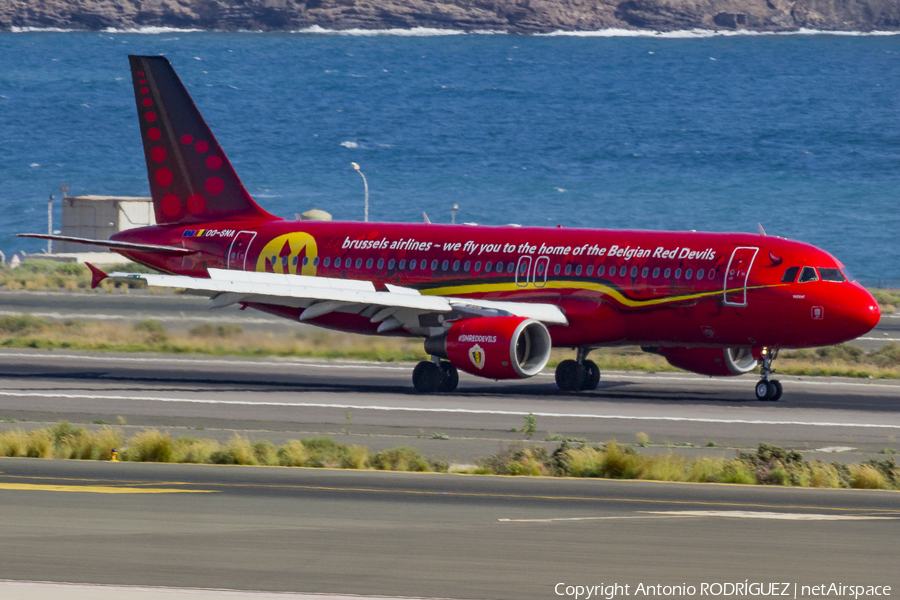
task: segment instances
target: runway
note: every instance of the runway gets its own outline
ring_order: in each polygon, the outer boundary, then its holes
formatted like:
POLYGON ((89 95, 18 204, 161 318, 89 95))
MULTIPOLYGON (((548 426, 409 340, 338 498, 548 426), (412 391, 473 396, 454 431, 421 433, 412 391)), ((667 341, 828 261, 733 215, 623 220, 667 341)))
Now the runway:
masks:
MULTIPOLYGON (((285 468, 230 467, 1 459, 0 468, 0 546, 2 579, 121 585, 451 598, 552 598, 556 584, 691 585, 719 582, 782 582, 791 586, 836 582, 897 587, 896 553, 900 522, 899 493, 566 479, 552 480, 474 476, 383 473, 285 468)), ((16 589, 0 585, 0 594, 5 594, 16 589)))
POLYGON ((754 447, 761 441, 799 448, 814 457, 817 449, 839 447, 854 448, 842 459, 857 458, 896 446, 900 430, 900 382, 843 380, 830 378, 784 378, 785 398, 777 403, 757 402, 752 393, 755 377, 724 380, 685 375, 605 373, 598 390, 590 393, 560 393, 549 373, 516 382, 494 382, 463 375, 457 393, 431 396, 416 395, 409 381, 411 365, 285 360, 224 359, 170 355, 130 356, 53 351, 1 350, 0 355, 0 418, 49 423, 63 418, 77 423, 104 422, 205 429, 253 430, 273 441, 313 433, 340 435, 376 449, 405 442, 446 461, 466 463, 496 451, 500 443, 524 438, 512 428, 522 427, 524 414, 533 413, 538 420, 538 441, 552 434, 584 438, 596 444, 613 438, 630 444, 641 431, 656 443, 754 447), (438 431, 450 440, 431 439, 438 431))

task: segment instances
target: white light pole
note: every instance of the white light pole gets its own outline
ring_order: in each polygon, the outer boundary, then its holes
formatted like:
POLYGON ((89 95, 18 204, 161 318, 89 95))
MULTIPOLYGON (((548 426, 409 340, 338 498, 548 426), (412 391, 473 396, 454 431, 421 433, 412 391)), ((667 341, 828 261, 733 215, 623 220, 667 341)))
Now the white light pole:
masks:
MULTIPOLYGON (((52 220, 52 206, 54 198, 54 194, 50 194, 48 202, 48 235, 53 235, 52 220)), ((52 255, 52 240, 48 239, 47 248, 47 253, 52 255)))
POLYGON ((368 222, 369 205, 368 196, 368 188, 367 181, 359 166, 356 162, 350 162, 353 169, 360 174, 362 178, 364 183, 365 199, 365 204, 364 221, 368 222))

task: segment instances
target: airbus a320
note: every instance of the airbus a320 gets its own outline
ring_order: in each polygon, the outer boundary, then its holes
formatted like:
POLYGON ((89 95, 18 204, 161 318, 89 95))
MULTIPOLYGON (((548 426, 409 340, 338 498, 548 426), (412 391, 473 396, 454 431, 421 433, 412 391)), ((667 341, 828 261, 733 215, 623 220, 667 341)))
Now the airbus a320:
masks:
MULTIPOLYGON (((107 241, 38 234, 21 235, 102 245, 161 274, 114 274, 145 279, 150 285, 184 289, 210 297, 210 308, 238 305, 321 327, 364 334, 421 337, 432 360, 418 363, 411 376, 419 393, 454 392, 460 370, 490 380, 532 378, 546 366, 552 347, 575 348, 575 359, 561 361, 554 374, 559 388, 571 392, 597 389, 601 373, 588 354, 598 347, 633 345, 661 354, 675 367, 710 376, 739 376, 761 366, 755 393, 758 400, 779 400, 783 389, 771 366, 780 349, 832 345, 869 333, 881 317, 877 303, 833 255, 811 245, 763 234, 677 232, 388 223, 290 221, 267 213, 251 198, 167 58, 131 55, 131 73, 157 225, 121 231, 107 241)), ((95 287, 107 274, 92 266, 95 287)))

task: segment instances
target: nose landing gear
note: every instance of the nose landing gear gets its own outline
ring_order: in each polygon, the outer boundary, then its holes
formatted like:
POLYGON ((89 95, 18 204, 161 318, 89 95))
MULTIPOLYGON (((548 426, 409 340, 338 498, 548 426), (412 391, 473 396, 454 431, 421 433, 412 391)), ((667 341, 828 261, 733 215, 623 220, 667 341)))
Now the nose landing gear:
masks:
POLYGON ((782 397, 783 391, 782 384, 777 380, 770 379, 771 375, 776 372, 772 367, 772 362, 777 358, 778 350, 763 348, 762 353, 761 379, 756 385, 755 391, 757 399, 761 401, 777 401, 782 397))
POLYGON ((598 366, 592 361, 586 359, 591 348, 577 348, 577 360, 564 360, 558 365, 555 375, 556 382, 559 388, 564 391, 583 391, 596 389, 600 380, 600 372, 598 366))

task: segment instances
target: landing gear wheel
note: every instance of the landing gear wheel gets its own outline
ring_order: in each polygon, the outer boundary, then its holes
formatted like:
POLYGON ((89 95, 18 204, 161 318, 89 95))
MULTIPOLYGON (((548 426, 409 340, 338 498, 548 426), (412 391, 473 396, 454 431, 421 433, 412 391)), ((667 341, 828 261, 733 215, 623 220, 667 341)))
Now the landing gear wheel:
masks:
POLYGON ((593 361, 587 360, 583 362, 583 368, 585 371, 585 377, 581 389, 584 390, 595 390, 599 384, 600 378, 601 376, 599 368, 593 361))
POLYGON ((559 388, 564 391, 576 391, 581 390, 584 383, 586 373, 584 368, 574 360, 563 360, 557 367, 555 375, 556 382, 559 388))
POLYGON ((417 364, 413 372, 413 384, 417 392, 428 394, 439 391, 443 378, 443 374, 441 370, 435 363, 428 361, 423 361, 417 364))
POLYGON ((442 378, 439 392, 449 393, 455 391, 458 385, 459 379, 458 370, 449 361, 443 361, 440 366, 442 378))
POLYGON ((770 389, 773 385, 776 391, 771 395, 770 400, 773 401, 779 401, 783 394, 783 388, 781 383, 777 380, 773 380, 769 382, 770 389))
POLYGON ((764 401, 768 400, 769 392, 769 383, 765 380, 760 380, 756 385, 755 392, 756 396, 759 401, 764 401))

